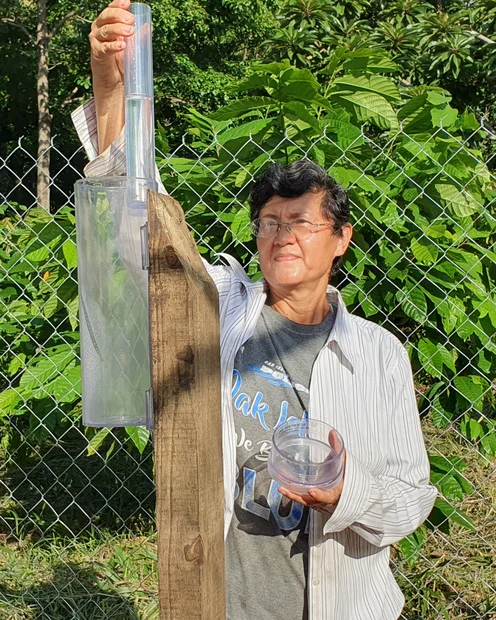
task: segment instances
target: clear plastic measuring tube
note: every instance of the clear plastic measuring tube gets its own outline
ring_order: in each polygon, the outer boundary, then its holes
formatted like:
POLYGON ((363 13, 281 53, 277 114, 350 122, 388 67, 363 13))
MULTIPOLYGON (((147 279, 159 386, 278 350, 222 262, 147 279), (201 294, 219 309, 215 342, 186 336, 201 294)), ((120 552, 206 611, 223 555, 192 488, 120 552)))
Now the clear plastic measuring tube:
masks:
POLYGON ((133 183, 131 179, 146 179, 152 181, 152 187, 155 183, 154 121, 153 88, 152 29, 151 10, 148 5, 140 3, 132 3, 129 9, 135 17, 135 34, 127 40, 124 65, 126 145, 127 176, 129 180, 129 208, 146 208, 146 196, 143 189, 144 185, 133 183))

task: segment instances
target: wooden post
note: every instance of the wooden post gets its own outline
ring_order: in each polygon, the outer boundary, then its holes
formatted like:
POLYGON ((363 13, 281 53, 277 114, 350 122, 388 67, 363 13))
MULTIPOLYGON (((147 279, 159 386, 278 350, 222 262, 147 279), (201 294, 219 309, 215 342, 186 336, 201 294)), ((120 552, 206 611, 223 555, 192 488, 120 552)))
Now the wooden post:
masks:
POLYGON ((222 467, 220 357, 218 294, 215 286, 205 269, 187 226, 180 205, 170 197, 149 192, 150 318, 153 400, 155 432, 155 460, 157 497, 158 561, 160 620, 225 620, 224 531, 224 497, 222 467))

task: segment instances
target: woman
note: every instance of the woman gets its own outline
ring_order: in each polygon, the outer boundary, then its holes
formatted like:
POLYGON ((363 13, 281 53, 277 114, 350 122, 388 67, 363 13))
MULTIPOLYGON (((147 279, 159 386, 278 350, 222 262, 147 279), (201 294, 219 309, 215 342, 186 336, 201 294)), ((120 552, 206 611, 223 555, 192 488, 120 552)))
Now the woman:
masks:
MULTIPOLYGON (((274 163, 255 184, 251 199, 251 227, 257 241, 263 280, 253 283, 233 257, 225 256, 226 266, 207 266, 220 294, 227 599, 229 620, 337 620, 392 620, 398 618, 405 600, 389 568, 389 546, 415 530, 429 514, 437 492, 429 484, 429 465, 422 437, 407 353, 398 340, 383 328, 348 313, 337 290, 327 284, 349 244, 352 233, 347 195, 316 163, 301 160, 286 167, 274 163), (278 487, 268 476, 266 464, 273 429, 290 418, 309 416, 328 422, 340 432, 347 448, 343 481, 329 493, 315 488, 302 496, 278 487)), ((90 36, 95 99, 74 113, 75 124, 90 158, 87 175, 124 174, 124 143, 123 52, 126 37, 134 33, 128 0, 115 0, 94 22, 90 36)))

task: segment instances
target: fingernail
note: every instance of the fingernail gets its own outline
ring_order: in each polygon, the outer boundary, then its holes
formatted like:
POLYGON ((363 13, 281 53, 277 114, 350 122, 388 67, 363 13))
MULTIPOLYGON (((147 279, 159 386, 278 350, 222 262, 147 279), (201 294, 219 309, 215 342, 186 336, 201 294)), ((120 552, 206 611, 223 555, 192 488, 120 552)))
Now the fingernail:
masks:
POLYGON ((125 17, 124 16, 125 21, 130 21, 132 19, 132 15, 131 13, 127 13, 125 17))
POLYGON ((134 28, 131 26, 130 26, 126 28, 125 31, 126 33, 130 33, 133 32, 134 28))

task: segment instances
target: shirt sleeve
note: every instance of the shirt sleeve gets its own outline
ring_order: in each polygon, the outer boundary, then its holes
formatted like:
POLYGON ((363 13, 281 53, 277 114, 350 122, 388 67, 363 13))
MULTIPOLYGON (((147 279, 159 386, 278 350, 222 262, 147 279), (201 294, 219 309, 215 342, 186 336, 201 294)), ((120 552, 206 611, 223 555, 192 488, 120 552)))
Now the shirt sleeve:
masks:
POLYGON ((390 428, 386 469, 384 475, 374 476, 352 453, 347 452, 346 468, 342 493, 335 510, 324 525, 324 535, 349 528, 375 546, 384 547, 393 544, 413 532, 425 521, 433 506, 438 491, 430 483, 430 466, 423 439, 415 396, 412 372, 406 349, 398 343, 398 354, 388 380, 387 390, 390 397, 387 404, 390 428))
MULTIPOLYGON (((79 138, 88 156, 89 162, 84 169, 85 177, 116 176, 122 176, 126 174, 126 154, 125 127, 114 141, 103 153, 99 155, 95 101, 91 99, 73 112, 71 117, 79 138)), ((168 194, 161 180, 158 168, 155 165, 155 175, 158 186, 158 193, 168 194)))

